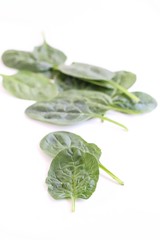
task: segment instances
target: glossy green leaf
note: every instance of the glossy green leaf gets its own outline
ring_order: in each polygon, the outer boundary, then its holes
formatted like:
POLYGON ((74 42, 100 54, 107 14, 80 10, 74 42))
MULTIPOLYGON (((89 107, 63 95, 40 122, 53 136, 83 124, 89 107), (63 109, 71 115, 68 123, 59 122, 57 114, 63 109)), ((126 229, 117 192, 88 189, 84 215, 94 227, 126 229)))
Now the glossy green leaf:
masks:
POLYGON ((59 50, 55 49, 50 46, 45 42, 40 46, 34 48, 33 52, 22 51, 16 50, 8 50, 3 53, 2 58, 4 64, 9 67, 21 70, 25 70, 29 71, 38 72, 48 71, 50 69, 55 65, 61 64, 65 62, 66 58, 65 54, 59 50))
POLYGON ((50 195, 55 199, 72 199, 72 210, 75 211, 75 200, 80 198, 83 199, 88 199, 93 193, 95 191, 99 176, 99 168, 98 163, 95 157, 88 153, 84 152, 77 148, 72 148, 65 149, 58 153, 52 162, 50 167, 46 181, 50 195))
POLYGON ((119 95, 114 99, 113 104, 113 108, 111 109, 118 111, 130 114, 135 114, 149 112, 156 108, 157 104, 156 100, 151 96, 150 95, 143 92, 134 92, 132 93, 140 99, 141 100, 137 103, 132 102, 129 98, 128 98, 124 95, 119 95))
POLYGON ((121 180, 110 171, 104 166, 101 164, 99 160, 101 155, 101 151, 99 147, 96 145, 95 144, 86 142, 86 141, 79 136, 73 133, 69 132, 61 131, 56 131, 58 132, 54 132, 50 133, 43 138, 40 143, 40 146, 42 150, 50 156, 51 156, 53 160, 58 153, 65 149, 72 148, 70 147, 75 147, 83 151, 83 152, 87 152, 94 156, 96 158, 100 168, 102 169, 120 184, 122 185, 124 184, 122 180, 121 180))
MULTIPOLYGON (((130 77, 128 78, 131 79, 130 75, 132 75, 132 78, 135 78, 135 75, 131 73, 127 72, 113 72, 106 70, 106 69, 91 65, 87 64, 79 63, 74 63, 70 65, 59 65, 56 69, 65 74, 74 77, 79 78, 85 81, 88 81, 93 84, 108 88, 110 87, 120 91, 127 95, 129 97, 136 102, 140 101, 139 100, 136 96, 127 91, 127 89, 121 85, 116 82, 119 81, 124 84, 127 85, 125 79, 126 75, 130 77), (123 82, 122 80, 123 78, 123 82)), ((134 81, 129 80, 130 84, 129 83, 129 87, 134 81)))
POLYGON ((13 95, 19 98, 31 100, 40 101, 46 101, 54 98, 57 94, 57 88, 55 84, 54 84, 47 78, 44 75, 36 73, 25 71, 21 71, 11 76, 3 75, 3 85, 5 89, 13 95))
POLYGON ((53 158, 61 151, 64 149, 68 148, 75 147, 83 151, 84 152, 88 152, 93 155, 94 155, 98 161, 101 155, 101 150, 94 144, 88 143, 83 139, 79 136, 73 133, 64 131, 56 131, 58 132, 54 132, 50 133, 43 138, 40 143, 40 145, 41 149, 47 153, 47 154, 53 158))
POLYGON ((105 99, 100 97, 102 93, 98 94, 98 92, 88 91, 75 90, 73 91, 66 91, 56 97, 52 101, 46 102, 42 102, 36 103, 32 105, 26 109, 26 114, 30 117, 37 120, 46 122, 58 125, 71 125, 80 122, 88 120, 92 118, 99 118, 102 120, 106 120, 118 125, 126 130, 125 126, 117 122, 103 116, 107 112, 107 108, 104 102, 110 100, 109 96, 105 94, 105 99))

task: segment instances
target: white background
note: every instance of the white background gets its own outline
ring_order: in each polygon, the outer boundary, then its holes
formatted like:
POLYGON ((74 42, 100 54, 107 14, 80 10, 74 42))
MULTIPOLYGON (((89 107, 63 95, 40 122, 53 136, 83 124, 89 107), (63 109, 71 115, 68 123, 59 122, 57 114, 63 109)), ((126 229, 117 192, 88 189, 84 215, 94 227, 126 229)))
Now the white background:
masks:
MULTIPOLYGON (((118 113, 110 112, 108 116, 124 124, 129 128, 128 133, 108 122, 102 123, 97 119, 69 127, 60 127, 34 121, 25 116, 24 111, 33 102, 14 98, 6 92, 0 83, 0 239, 7 240, 57 240, 68 239, 73 240, 92 239, 125 240, 160 239, 160 186, 160 149, 159 144, 160 140, 160 122, 159 105, 152 113, 136 116, 128 116, 118 113), (96 143, 102 150, 101 162, 126 182, 124 186, 119 186, 102 172, 95 192, 89 200, 78 200, 76 204, 76 212, 72 214, 70 201, 56 201, 49 196, 45 180, 50 163, 50 159, 39 149, 39 142, 47 133, 59 130, 65 130, 80 134, 86 141, 96 143)), ((51 45, 64 51, 68 57, 68 63, 75 61, 83 62, 97 65, 113 71, 126 70, 136 73, 137 81, 132 90, 144 91, 152 95, 160 102, 159 90, 160 76, 159 72, 160 66, 160 4, 158 0, 46 0, 0 0, 0 55, 7 49, 31 50, 35 46, 41 44, 43 31, 47 40, 51 45)), ((10 74, 15 71, 7 68, 0 61, 0 73, 10 74)))

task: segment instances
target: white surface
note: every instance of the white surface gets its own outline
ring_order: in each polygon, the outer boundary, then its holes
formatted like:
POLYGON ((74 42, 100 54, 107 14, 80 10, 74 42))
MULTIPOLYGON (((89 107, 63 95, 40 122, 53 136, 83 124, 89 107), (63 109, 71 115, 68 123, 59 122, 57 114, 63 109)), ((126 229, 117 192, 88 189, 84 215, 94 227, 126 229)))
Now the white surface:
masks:
MULTIPOLYGON (((116 120, 121 122, 128 126, 130 132, 125 132, 116 126, 107 122, 102 124, 99 120, 94 120, 71 127, 57 127, 34 121, 24 116, 24 111, 32 102, 14 98, 7 93, 1 85, 0 90, 0 217, 0 239, 7 240, 59 240, 66 239, 75 240, 89 239, 130 240, 149 239, 160 240, 159 224, 160 220, 160 197, 159 193, 160 177, 160 154, 159 150, 160 122, 159 106, 151 113, 138 116, 131 116, 110 112, 109 116, 116 120), (51 198, 47 192, 47 188, 44 182, 49 168, 50 160, 39 148, 39 140, 50 131, 67 130, 78 134, 88 141, 96 143, 102 150, 103 154, 101 160, 103 164, 125 181, 124 187, 116 184, 102 172, 95 192, 90 199, 77 201, 75 214, 71 213, 70 201, 57 201, 51 198)), ((47 40, 50 44, 64 51, 68 56, 68 62, 76 61, 90 63, 113 70, 128 70, 137 74, 137 82, 132 89, 144 91, 154 96, 160 102, 159 90, 160 74, 159 76, 160 60, 160 5, 158 0, 143 1, 139 0, 82 0, 78 1, 72 0, 42 1, 34 0, 30 1, 0 0, 0 53, 10 48, 24 50, 30 50, 41 43, 41 32, 45 32, 47 40)), ((14 72, 0 64, 0 73, 9 74, 14 72)))

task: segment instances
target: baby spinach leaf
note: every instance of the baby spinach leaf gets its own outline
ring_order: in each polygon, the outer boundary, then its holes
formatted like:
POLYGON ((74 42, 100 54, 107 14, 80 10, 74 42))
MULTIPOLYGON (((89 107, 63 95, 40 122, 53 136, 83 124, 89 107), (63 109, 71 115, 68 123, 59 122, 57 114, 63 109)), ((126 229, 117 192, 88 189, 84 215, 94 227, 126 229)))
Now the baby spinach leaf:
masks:
POLYGON ((80 198, 83 199, 88 199, 93 193, 95 191, 99 176, 99 170, 98 163, 95 157, 88 153, 84 152, 77 148, 72 147, 65 149, 58 153, 52 162, 50 167, 46 181, 50 195, 55 199, 72 199, 72 211, 75 211, 75 200, 80 198))
POLYGON ((75 147, 83 151, 84 152, 88 152, 93 155, 94 155, 98 161, 101 155, 101 151, 99 147, 98 149, 98 146, 92 143, 92 144, 87 143, 86 141, 79 136, 73 133, 64 131, 56 131, 58 132, 54 132, 50 133, 47 135, 40 141, 40 145, 41 149, 54 159, 55 156, 61 151, 67 148, 75 147))
MULTIPOLYGON (((92 92, 88 91, 88 98, 87 95, 87 91, 79 91, 81 90, 73 92, 74 91, 66 91, 62 93, 56 97, 51 101, 41 102, 36 103, 27 108, 25 112, 30 117, 37 120, 46 122, 58 125, 71 125, 80 122, 88 120, 92 118, 99 118, 102 120, 106 120, 118 125, 126 130, 128 129, 123 125, 115 121, 103 116, 106 113, 107 109, 105 105, 100 103, 105 99, 97 98, 95 97, 96 93, 91 91, 92 92)), ((108 95, 105 100, 109 98, 108 95)))
POLYGON ((3 85, 5 89, 13 95, 19 98, 31 100, 42 101, 53 99, 57 94, 57 88, 55 84, 51 83, 51 81, 43 75, 41 74, 25 71, 19 71, 19 72, 11 76, 3 75, 3 85))
POLYGON ((101 155, 101 151, 99 147, 95 144, 91 143, 88 143, 83 139, 79 136, 73 133, 69 132, 61 131, 56 131, 58 132, 54 132, 50 133, 43 138, 40 143, 40 145, 41 149, 54 159, 57 154, 63 150, 68 148, 75 147, 83 151, 83 152, 87 152, 94 156, 96 158, 100 168, 102 169, 120 184, 122 185, 124 184, 122 180, 121 180, 110 171, 104 166, 101 164, 99 160, 101 155))
POLYGON ((34 56, 31 52, 24 51, 12 50, 8 50, 4 52, 2 56, 3 63, 7 66, 11 68, 15 68, 15 69, 31 71, 36 72, 46 71, 50 68, 50 64, 42 62, 39 62, 34 56))
POLYGON ((68 90, 70 91, 66 91, 60 94, 59 96, 66 97, 71 97, 69 96, 75 97, 79 96, 80 97, 89 100, 87 101, 94 102, 96 104, 101 104, 105 106, 112 103, 112 98, 108 95, 104 93, 96 91, 88 90, 68 90))
POLYGON ((70 76, 75 77, 82 79, 95 80, 111 80, 115 75, 116 74, 103 68, 87 64, 75 62, 70 65, 63 65, 63 64, 58 66, 57 69, 63 73, 70 76))
POLYGON ((50 64, 50 68, 53 68, 51 67, 56 66, 65 62, 67 58, 65 54, 61 51, 52 47, 45 41, 44 41, 42 45, 34 48, 33 53, 34 57, 40 62, 42 62, 50 64))
POLYGON ((81 90, 92 90, 102 92, 107 94, 108 95, 112 96, 115 91, 115 89, 108 88, 99 86, 91 83, 90 82, 82 81, 82 80, 78 78, 72 77, 68 75, 63 74, 59 72, 54 77, 55 84, 56 84, 60 92, 68 90, 74 90, 72 89, 81 90))
POLYGON ((48 70, 53 68, 53 66, 64 63, 66 59, 66 57, 64 53, 57 49, 53 48, 46 43, 46 41, 44 41, 44 42, 41 46, 37 47, 34 48, 33 52, 22 51, 16 50, 8 50, 3 53, 2 58, 4 64, 9 67, 21 70, 26 70, 34 72, 39 72, 48 71, 48 70))
POLYGON ((135 103, 133 102, 123 94, 124 95, 118 95, 113 101, 113 105, 112 109, 118 111, 130 114, 138 114, 142 113, 149 112, 156 108, 157 104, 156 100, 153 97, 146 93, 142 92, 134 92, 132 93, 140 99, 141 100, 137 103, 135 103))
MULTIPOLYGON (((130 98, 136 102, 140 101, 139 100, 136 96, 127 91, 127 89, 121 85, 116 82, 119 81, 122 83, 124 82, 122 80, 123 78, 126 86, 126 81, 124 77, 125 75, 129 76, 129 79, 135 78, 135 75, 131 73, 127 72, 123 72, 123 74, 122 75, 122 71, 117 73, 106 70, 106 69, 91 65, 87 64, 79 63, 74 63, 70 65, 63 65, 63 64, 56 67, 56 69, 65 74, 70 76, 78 78, 96 85, 109 88, 110 87, 114 88, 122 92, 128 96, 130 98), (130 77, 132 74, 132 78, 130 77), (114 78, 114 82, 113 80, 114 78)), ((129 86, 135 82, 134 80, 130 80, 131 84, 130 82, 129 86)))
POLYGON ((117 71, 116 73, 115 71, 115 75, 112 79, 112 81, 114 81, 121 86, 127 89, 129 89, 136 81, 136 75, 134 73, 126 71, 117 71))

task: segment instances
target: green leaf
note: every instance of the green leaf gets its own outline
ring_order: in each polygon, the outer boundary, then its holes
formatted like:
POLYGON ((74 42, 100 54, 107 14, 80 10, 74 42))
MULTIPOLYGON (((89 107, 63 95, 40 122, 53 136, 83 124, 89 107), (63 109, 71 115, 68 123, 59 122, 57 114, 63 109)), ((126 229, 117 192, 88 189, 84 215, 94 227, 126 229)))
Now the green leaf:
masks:
POLYGON ((114 76, 115 78, 115 73, 114 73, 103 68, 87 64, 82 63, 78 63, 76 62, 69 65, 63 65, 63 64, 58 66, 57 69, 61 72, 67 75, 78 78, 82 79, 91 80, 111 80, 114 76))
POLYGON ((101 150, 94 144, 88 143, 83 139, 79 136, 73 133, 64 131, 56 131, 58 132, 54 132, 50 133, 43 138, 40 142, 40 146, 43 151, 44 151, 50 156, 54 159, 55 156, 61 151, 67 148, 75 147, 83 151, 84 152, 88 152, 93 155, 99 162, 99 159, 101 155, 101 150))
MULTIPOLYGON (((136 96, 127 91, 127 89, 116 82, 120 80, 122 82, 124 82, 120 79, 125 79, 124 76, 127 75, 129 76, 129 79, 131 79, 130 75, 136 76, 131 73, 129 75, 129 72, 113 72, 106 70, 106 69, 91 65, 87 64, 79 63, 74 63, 70 65, 63 65, 63 64, 56 67, 56 69, 65 74, 74 77, 79 78, 85 81, 88 81, 93 84, 109 88, 109 87, 114 88, 122 92, 128 96, 130 98, 136 102, 140 101, 139 100, 136 96)), ((124 80, 126 86, 126 80, 124 80)), ((129 83, 129 87, 131 84, 132 83, 129 83)), ((128 81, 131 82, 131 80, 128 81)))
POLYGON ((50 133, 43 138, 40 143, 40 146, 42 150, 54 159, 57 154, 63 150, 66 149, 73 147, 75 147, 83 151, 83 152, 87 152, 94 156, 96 158, 100 168, 102 169, 120 184, 122 185, 124 184, 122 180, 121 180, 110 171, 104 166, 101 164, 99 160, 101 155, 101 151, 99 147, 96 145, 92 143, 88 143, 83 139, 79 136, 73 133, 69 132, 61 131, 56 131, 58 132, 54 132, 50 133))
POLYGON ((113 105, 112 109, 118 111, 130 114, 137 114, 149 112, 156 108, 157 104, 156 100, 153 97, 146 93, 142 92, 134 92, 132 93, 140 99, 141 100, 137 103, 135 103, 133 102, 123 94, 116 97, 113 101, 113 105))
POLYGON ((106 111, 106 107, 102 105, 98 104, 91 103, 89 99, 85 98, 84 97, 83 99, 81 95, 75 94, 71 95, 69 90, 67 91, 62 94, 57 96, 51 101, 43 102, 39 102, 32 105, 26 109, 26 114, 30 117, 34 119, 54 124, 59 125, 70 125, 83 121, 85 121, 98 115, 103 115, 106 111))
POLYGON ((56 66, 65 62, 67 58, 65 54, 61 51, 52 47, 44 41, 44 43, 40 46, 34 48, 33 54, 36 59, 38 59, 39 62, 42 62, 50 64, 50 68, 53 68, 51 67, 56 66))
POLYGON ((88 199, 92 195, 96 188, 97 183, 99 178, 99 168, 98 163, 95 157, 88 153, 84 152, 77 148, 71 148, 65 149, 58 153, 52 162, 50 167, 46 181, 50 195, 55 199, 72 199, 73 204, 72 209, 74 212, 75 208, 75 200, 80 198, 83 199, 88 199))
POLYGON ((54 76, 54 80, 60 92, 68 90, 74 90, 72 89, 81 90, 92 90, 105 93, 108 95, 112 96, 113 92, 114 94, 114 89, 103 87, 93 84, 89 82, 83 81, 81 79, 69 76, 59 72, 60 73, 56 73, 58 74, 54 76))
POLYGON ((13 95, 19 98, 31 100, 40 101, 46 101, 54 98, 57 94, 57 88, 55 84, 51 83, 51 81, 43 75, 41 74, 24 71, 19 71, 19 72, 11 76, 3 75, 3 85, 5 89, 13 95))
POLYGON ((90 91, 75 90, 73 91, 66 91, 62 93, 56 97, 51 101, 47 102, 42 102, 36 103, 27 108, 25 112, 30 117, 37 120, 54 124, 59 125, 71 125, 80 122, 88 120, 92 118, 99 118, 102 120, 106 120, 118 125, 126 130, 125 126, 117 122, 103 116, 108 109, 104 102, 110 100, 109 96, 105 94, 105 99, 100 97, 102 93, 98 94, 98 92, 90 91), (96 96, 97 93, 97 98, 96 96))
POLYGON ((36 72, 46 71, 51 67, 50 64, 42 62, 39 62, 34 56, 31 52, 24 51, 12 50, 8 50, 4 52, 2 56, 3 63, 7 66, 11 68, 15 68, 15 69, 31 71, 36 72))
POLYGON ((3 53, 2 58, 4 64, 9 67, 21 70, 25 70, 35 72, 39 72, 48 71, 48 70, 53 68, 53 66, 64 63, 66 59, 66 57, 64 53, 57 49, 50 47, 45 41, 42 45, 34 48, 33 52, 22 51, 16 50, 8 50, 3 53))

